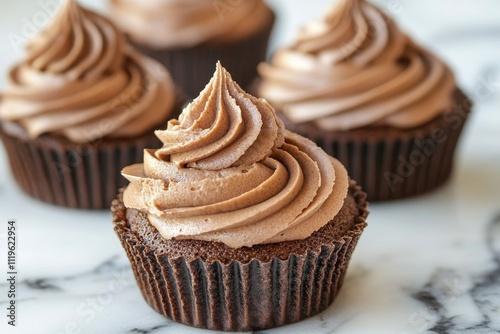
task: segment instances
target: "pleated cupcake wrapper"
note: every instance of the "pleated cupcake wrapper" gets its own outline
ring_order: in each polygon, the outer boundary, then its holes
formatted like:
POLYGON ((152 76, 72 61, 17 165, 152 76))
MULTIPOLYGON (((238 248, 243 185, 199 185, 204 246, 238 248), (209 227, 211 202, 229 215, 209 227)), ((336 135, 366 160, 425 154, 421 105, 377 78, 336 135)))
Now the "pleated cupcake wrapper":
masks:
POLYGON ((268 44, 270 36, 275 20, 273 15, 273 19, 256 34, 240 41, 215 44, 205 44, 183 49, 155 49, 130 41, 139 51, 162 63, 170 72, 176 83, 184 92, 189 98, 196 98, 210 80, 215 70, 215 66, 218 60, 231 74, 233 79, 244 89, 257 77, 257 65, 266 59, 268 44))
POLYGON ((89 144, 75 144, 56 137, 44 136, 34 140, 18 138, 5 133, 0 126, 0 134, 6 149, 12 172, 16 181, 23 191, 35 198, 48 203, 65 207, 85 209, 102 209, 107 208, 115 197, 118 189, 124 186, 127 182, 120 174, 121 168, 142 161, 144 148, 156 148, 161 144, 152 132, 139 138, 119 140, 112 140, 105 142, 89 144))
POLYGON ((367 193, 369 202, 393 200, 417 195, 432 191, 447 181, 452 171, 455 149, 471 108, 471 103, 461 92, 457 92, 455 98, 463 104, 457 104, 446 118, 440 117, 423 127, 392 136, 383 131, 364 133, 360 130, 340 132, 333 132, 321 131, 310 126, 297 125, 282 117, 287 128, 313 140, 329 154, 340 160, 346 168, 351 178, 356 180, 367 193), (436 142, 435 131, 443 130, 442 137, 447 139, 442 142, 436 142), (426 146, 422 143, 433 143, 434 149, 430 145, 426 146))
POLYGON ((291 254, 287 260, 275 258, 268 262, 262 262, 255 259, 246 264, 235 261, 225 264, 218 261, 207 263, 200 259, 188 261, 183 257, 171 259, 166 254, 157 254, 142 243, 136 234, 130 230, 126 222, 123 204, 116 200, 112 209, 115 222, 115 230, 130 260, 137 282, 144 297, 148 304, 159 313, 177 322, 190 326, 213 330, 236 331, 247 331, 271 328, 293 323, 314 315, 326 309, 333 301, 341 288, 349 261, 363 229, 366 225, 364 219, 366 212, 362 215, 361 222, 341 240, 302 255, 291 254))

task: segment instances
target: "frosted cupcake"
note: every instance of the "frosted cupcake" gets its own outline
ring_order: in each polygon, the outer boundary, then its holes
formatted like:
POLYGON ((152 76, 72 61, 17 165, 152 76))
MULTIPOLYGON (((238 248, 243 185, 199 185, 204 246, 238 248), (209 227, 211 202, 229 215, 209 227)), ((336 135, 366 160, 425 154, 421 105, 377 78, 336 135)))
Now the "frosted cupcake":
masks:
POLYGON ((347 168, 351 176, 357 180, 369 194, 369 200, 389 200, 420 194, 434 189, 446 181, 451 172, 455 147, 471 107, 469 100, 457 87, 452 72, 441 60, 421 47, 400 31, 395 24, 376 7, 363 0, 336 1, 323 19, 309 24, 301 31, 293 44, 276 52, 271 61, 260 65, 259 70, 262 80, 258 90, 259 95, 267 99, 276 107, 289 129, 312 139, 329 153, 337 157, 347 168))
POLYGON ((131 182, 112 206, 115 229, 128 255, 139 286, 147 303, 158 312, 177 322, 201 328, 230 331, 248 331, 275 327, 299 321, 322 311, 330 305, 340 290, 351 255, 365 226, 366 210, 365 194, 349 178, 344 167, 309 140, 285 130, 269 104, 246 93, 232 80, 230 74, 219 65, 212 79, 198 98, 184 109, 178 120, 170 120, 167 129, 155 132, 164 145, 161 149, 144 151, 144 163, 126 167, 122 174, 131 182))
POLYGON ((27 45, 27 58, 10 70, 8 87, 1 93, 0 110, 0 134, 7 151, 12 171, 17 182, 26 193, 40 200, 57 205, 76 208, 99 209, 108 207, 116 192, 124 183, 119 172, 122 167, 141 160, 142 149, 149 147, 158 147, 159 143, 152 130, 164 125, 170 117, 177 117, 173 106, 176 102, 173 83, 167 71, 158 63, 139 54, 126 44, 124 37, 109 20, 80 6, 74 0, 67 0, 62 6, 50 25, 27 45))
POLYGON ((240 85, 246 87, 257 75, 256 68, 259 62, 265 60, 269 38, 274 22, 274 15, 262 0, 229 1, 215 0, 150 0, 146 1, 132 0, 110 0, 113 19, 128 35, 133 44, 146 54, 163 63, 172 74, 175 81, 190 98, 195 98, 212 76, 213 64, 220 60, 228 69, 240 85))

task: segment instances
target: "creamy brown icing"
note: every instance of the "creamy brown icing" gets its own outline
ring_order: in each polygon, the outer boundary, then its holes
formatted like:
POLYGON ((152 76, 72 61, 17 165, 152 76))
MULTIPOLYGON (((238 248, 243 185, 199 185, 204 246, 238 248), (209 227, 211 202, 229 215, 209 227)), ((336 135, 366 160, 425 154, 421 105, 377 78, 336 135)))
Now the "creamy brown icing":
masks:
POLYGON ((326 130, 345 130, 373 125, 386 125, 401 128, 411 128, 425 123, 452 106, 452 95, 455 85, 453 74, 440 60, 417 45, 377 8, 364 0, 341 0, 336 2, 324 18, 308 25, 302 30, 294 44, 276 52, 270 63, 264 63, 259 66, 259 72, 263 79, 259 89, 259 94, 281 109, 288 118, 296 123, 313 122, 319 127, 326 130))
POLYGON ((165 239, 195 239, 222 242, 234 248, 306 238, 333 218, 342 207, 348 188, 348 176, 343 166, 310 141, 296 134, 285 131, 281 122, 275 115, 273 108, 264 99, 258 99, 244 92, 219 63, 213 78, 198 98, 185 108, 179 119, 170 121, 167 130, 155 132, 164 145, 160 150, 145 150, 144 163, 126 167, 121 173, 131 182, 124 192, 124 206, 148 213, 150 221, 165 239))
POLYGON ((205 43, 211 43, 228 42, 244 38, 257 31, 271 19, 272 13, 262 0, 232 0, 228 1, 200 0, 111 0, 111 7, 114 19, 119 26, 130 35, 135 42, 158 48, 180 48, 189 47, 205 43))
POLYGON ((87 142, 104 137, 125 137, 139 135, 168 117, 174 103, 174 87, 168 72, 158 63, 139 54, 126 45, 123 35, 108 19, 79 6, 74 0, 66 0, 50 26, 28 44, 27 48, 28 54, 25 60, 10 71, 10 84, 1 96, 0 117, 7 121, 20 123, 33 138, 45 133, 60 134, 75 142, 87 142))

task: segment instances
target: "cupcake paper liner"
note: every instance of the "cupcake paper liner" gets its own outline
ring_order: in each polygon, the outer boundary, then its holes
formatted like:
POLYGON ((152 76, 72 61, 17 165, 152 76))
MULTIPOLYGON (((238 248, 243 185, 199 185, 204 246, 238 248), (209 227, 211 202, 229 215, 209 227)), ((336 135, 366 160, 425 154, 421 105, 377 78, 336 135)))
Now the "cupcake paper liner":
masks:
POLYGON ((225 264, 219 261, 206 262, 200 258, 188 261, 185 257, 169 258, 169 254, 156 252, 143 243, 137 233, 131 230, 126 220, 126 210, 123 205, 121 195, 113 203, 112 210, 116 232, 130 260, 137 282, 146 301, 154 310, 174 321, 190 326, 213 330, 234 331, 246 331, 272 328, 296 322, 321 312, 331 304, 340 290, 351 255, 365 226, 366 208, 365 195, 357 186, 354 194, 360 213, 356 224, 346 235, 337 241, 324 245, 319 249, 309 250, 304 254, 290 254, 286 261, 275 257, 266 262, 257 259, 253 259, 245 263, 235 260, 225 264))
POLYGON ((142 161, 144 148, 157 148, 162 145, 151 130, 139 138, 121 139, 107 139, 103 141, 86 144, 75 144, 64 138, 51 135, 44 135, 36 139, 20 138, 7 134, 0 125, 0 136, 4 143, 14 178, 23 191, 35 198, 48 203, 71 208, 90 209, 102 209, 107 208, 116 196, 116 191, 128 182, 119 174, 123 167, 142 161))
POLYGON ((149 56, 162 63, 170 72, 175 82, 184 92, 189 98, 195 98, 210 80, 213 74, 217 61, 220 61, 223 66, 231 73, 233 78, 240 86, 244 88, 250 84, 257 76, 257 65, 266 59, 268 44, 275 19, 274 13, 271 21, 258 32, 242 40, 225 43, 211 44, 205 44, 188 48, 180 49, 156 49, 137 43, 130 41, 140 52, 149 56))
POLYGON ((447 181, 451 174, 452 170, 454 155, 458 140, 471 110, 471 101, 458 89, 454 94, 455 104, 451 110, 420 127, 408 130, 402 130, 386 127, 357 129, 349 131, 337 131, 331 132, 320 130, 312 124, 295 124, 280 114, 287 128, 313 140, 329 154, 337 158, 346 168, 350 176, 360 184, 368 195, 368 201, 383 201, 399 199, 425 193, 435 189, 447 181))

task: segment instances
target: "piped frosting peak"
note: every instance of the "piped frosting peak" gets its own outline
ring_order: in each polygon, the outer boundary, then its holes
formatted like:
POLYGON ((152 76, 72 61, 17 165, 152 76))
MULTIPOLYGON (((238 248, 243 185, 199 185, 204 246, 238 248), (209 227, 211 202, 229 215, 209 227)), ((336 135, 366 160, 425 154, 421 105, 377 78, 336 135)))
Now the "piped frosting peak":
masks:
POLYGON ((160 159, 167 159, 175 163, 180 167, 185 166, 209 170, 219 170, 226 168, 252 164, 262 160, 271 154, 274 148, 281 146, 284 140, 282 123, 275 117, 274 109, 264 100, 257 99, 243 91, 232 79, 230 74, 218 63, 213 77, 197 99, 187 106, 178 120, 171 120, 166 130, 155 131, 157 136, 165 145, 154 154, 160 159))
POLYGON ((270 63, 263 63, 258 68, 263 79, 258 93, 281 109, 288 118, 296 123, 313 122, 319 127, 326 130, 345 130, 374 125, 387 125, 402 128, 411 128, 429 121, 452 106, 452 95, 455 85, 453 74, 438 58, 420 47, 398 29, 395 24, 376 7, 365 0, 340 0, 335 3, 323 18, 304 27, 292 45, 276 52, 270 63))
POLYGON ((134 42, 156 48, 186 48, 207 43, 224 43, 238 40, 249 36, 257 31, 271 19, 272 13, 263 0, 179 0, 111 0, 111 8, 113 12, 113 17, 117 24, 131 37, 134 42))
POLYGON ((342 207, 348 188, 348 177, 344 167, 309 140, 285 130, 269 104, 246 93, 232 80, 228 72, 219 63, 213 78, 198 98, 185 108, 179 119, 169 122, 167 130, 155 132, 164 144, 159 150, 145 150, 144 163, 127 167, 121 172, 130 182, 124 193, 124 206, 147 213, 149 220, 165 239, 193 239, 224 243, 234 248, 306 238, 331 220, 342 207))
POLYGON ((24 61, 14 67, 9 73, 9 84, 6 91, 2 93, 0 107, 0 117, 7 121, 20 123, 28 132, 31 137, 35 138, 45 133, 60 134, 75 142, 89 142, 102 137, 123 137, 139 135, 168 117, 174 102, 174 87, 168 72, 158 63, 139 54, 126 45, 123 34, 106 18, 80 6, 73 0, 66 0, 48 27, 27 44, 27 55, 24 61))

